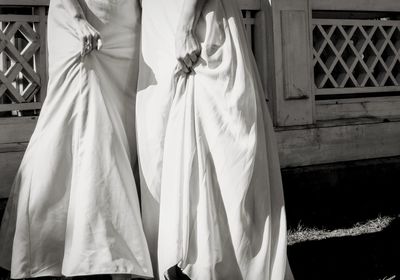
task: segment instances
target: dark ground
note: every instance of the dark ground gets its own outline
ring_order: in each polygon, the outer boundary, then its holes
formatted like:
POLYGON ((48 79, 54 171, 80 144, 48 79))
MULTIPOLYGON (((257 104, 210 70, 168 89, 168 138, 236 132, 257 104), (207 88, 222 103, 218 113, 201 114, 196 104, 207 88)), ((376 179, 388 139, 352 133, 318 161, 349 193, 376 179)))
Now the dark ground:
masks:
MULTIPOLYGON (((350 228, 359 223, 363 223, 381 216, 389 216, 394 218, 390 225, 382 231, 373 233, 320 240, 307 240, 288 246, 288 256, 296 280, 348 280, 385 280, 400 279, 400 157, 375 160, 370 160, 302 168, 283 169, 283 173, 289 230, 295 231, 299 224, 306 228, 330 230, 345 228, 350 228)), ((74 277, 81 280, 92 279, 112 279, 108 276, 94 276, 92 277, 74 277)), ((0 280, 8 279, 8 272, 0 270, 0 280)), ((0 200, 0 216, 4 210, 5 200, 0 200)))
POLYGON ((283 169, 283 175, 289 228, 295 229, 299 223, 304 227, 331 230, 335 229, 350 228, 359 223, 363 223, 381 216, 387 216, 396 218, 391 224, 381 232, 361 235, 302 242, 288 247, 288 254, 293 272, 297 280, 313 280, 344 279, 361 280, 400 279, 400 157, 375 160, 369 160, 303 168, 283 169))

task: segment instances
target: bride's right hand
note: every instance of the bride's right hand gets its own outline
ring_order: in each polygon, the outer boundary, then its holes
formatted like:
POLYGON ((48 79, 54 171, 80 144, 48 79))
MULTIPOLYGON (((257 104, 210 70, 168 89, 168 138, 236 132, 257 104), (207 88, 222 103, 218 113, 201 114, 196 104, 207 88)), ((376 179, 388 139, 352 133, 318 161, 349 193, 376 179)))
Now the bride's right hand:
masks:
POLYGON ((102 42, 100 34, 86 19, 82 18, 78 20, 77 21, 77 32, 82 44, 81 52, 81 56, 83 57, 89 54, 91 51, 96 50, 100 50, 102 46, 102 42))
POLYGON ((175 47, 176 57, 180 65, 181 70, 185 73, 189 73, 192 72, 193 68, 198 61, 201 53, 201 46, 196 35, 194 31, 190 30, 185 30, 178 32, 175 36, 175 47))

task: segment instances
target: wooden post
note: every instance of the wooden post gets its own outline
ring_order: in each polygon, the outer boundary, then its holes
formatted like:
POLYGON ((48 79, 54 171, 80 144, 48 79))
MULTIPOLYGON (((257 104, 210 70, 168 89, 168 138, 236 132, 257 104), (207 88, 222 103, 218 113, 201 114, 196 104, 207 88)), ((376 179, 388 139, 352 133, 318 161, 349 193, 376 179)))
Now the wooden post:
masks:
MULTIPOLYGON (((4 74, 5 73, 7 69, 6 60, 6 55, 4 51, 3 50, 0 54, 0 72, 4 74)), ((4 22, 0 22, 0 28, 1 32, 3 31, 5 27, 5 23, 4 22)), ((3 104, 5 100, 5 98, 4 93, 1 97, 0 95, 0 104, 3 104)), ((6 116, 8 114, 5 112, 0 112, 0 117, 6 116)))
POLYGON ((274 76, 275 61, 273 39, 273 31, 272 8, 270 2, 267 0, 261 0, 260 12, 257 13, 255 19, 255 32, 254 50, 258 68, 265 93, 269 108, 274 120, 276 115, 276 107, 274 106, 276 98, 275 95, 275 74, 274 76))
POLYGON ((46 7, 42 6, 35 9, 40 19, 37 25, 38 30, 37 31, 40 36, 40 44, 41 46, 39 52, 36 57, 37 61, 38 68, 37 70, 40 76, 41 81, 40 90, 40 97, 37 101, 41 103, 43 102, 46 96, 47 90, 47 83, 48 77, 47 68, 47 31, 46 7))
POLYGON ((269 8, 267 0, 263 0, 264 10, 271 12, 266 16, 272 18, 272 25, 269 29, 268 39, 272 47, 269 51, 274 60, 271 71, 267 79, 274 83, 271 87, 273 97, 271 101, 274 108, 274 118, 276 126, 283 126, 304 125, 314 123, 314 106, 313 83, 313 74, 311 64, 311 49, 312 44, 310 31, 311 11, 308 0, 273 0, 269 8))

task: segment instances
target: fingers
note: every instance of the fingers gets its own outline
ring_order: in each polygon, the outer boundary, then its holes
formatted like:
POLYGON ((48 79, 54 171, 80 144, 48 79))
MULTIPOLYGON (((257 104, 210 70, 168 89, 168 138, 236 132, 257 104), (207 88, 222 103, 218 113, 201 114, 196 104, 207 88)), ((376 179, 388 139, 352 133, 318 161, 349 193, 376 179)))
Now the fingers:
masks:
POLYGON ((92 49, 93 50, 97 50, 97 44, 98 38, 97 36, 99 35, 95 34, 94 34, 91 39, 92 49))
POLYGON ((97 40, 97 50, 100 50, 102 48, 103 44, 100 35, 97 40))
POLYGON ((85 56, 90 53, 93 47, 92 40, 93 39, 89 37, 91 36, 84 36, 82 40, 82 45, 81 56, 85 56))
POLYGON ((82 36, 82 45, 81 56, 83 57, 87 55, 93 51, 94 50, 100 50, 102 47, 102 42, 100 34, 96 31, 97 32, 89 32, 82 36))
POLYGON ((186 64, 183 60, 184 59, 180 59, 178 60, 181 68, 181 71, 187 74, 189 74, 191 72, 190 68, 188 68, 186 64))
POLYGON ((192 68, 193 64, 193 63, 189 55, 186 55, 183 59, 183 61, 186 67, 190 69, 192 68))
POLYGON ((197 62, 199 58, 199 55, 195 53, 193 53, 189 55, 189 57, 193 65, 195 65, 197 62))
POLYGON ((82 48, 81 55, 84 56, 88 55, 91 51, 96 50, 100 50, 102 47, 102 41, 100 35, 97 33, 93 34, 95 35, 90 34, 86 36, 83 37, 82 42, 82 48))
POLYGON ((194 68, 198 62, 202 50, 201 45, 196 36, 195 32, 178 32, 175 36, 175 51, 176 57, 180 64, 183 72, 188 73, 194 72, 194 68))
POLYGON ((195 66, 199 59, 199 54, 195 52, 188 54, 182 58, 179 58, 178 61, 179 61, 183 72, 185 73, 189 73, 193 71, 193 67, 195 66))
POLYGON ((96 50, 100 50, 102 47, 102 41, 99 33, 95 33, 92 40, 93 48, 91 49, 96 50))

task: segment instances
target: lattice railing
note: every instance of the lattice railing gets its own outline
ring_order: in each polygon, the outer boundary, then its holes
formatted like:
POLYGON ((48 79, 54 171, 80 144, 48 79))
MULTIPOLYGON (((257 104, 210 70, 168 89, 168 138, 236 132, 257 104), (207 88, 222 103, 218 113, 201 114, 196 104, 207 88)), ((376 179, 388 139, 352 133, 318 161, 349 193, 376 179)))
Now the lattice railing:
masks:
POLYGON ((377 92, 383 93, 400 91, 400 21, 392 20, 366 20, 344 19, 313 19, 313 59, 316 94, 349 94, 354 93, 377 92))
POLYGON ((46 6, 24 7, 12 7, 2 6, 0 9, 0 116, 5 117, 36 114, 41 107, 45 94, 47 80, 46 77, 46 6))

